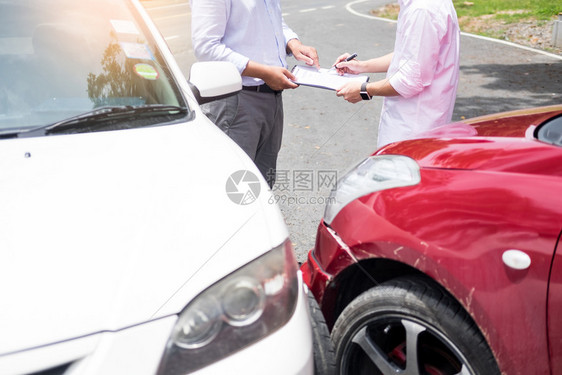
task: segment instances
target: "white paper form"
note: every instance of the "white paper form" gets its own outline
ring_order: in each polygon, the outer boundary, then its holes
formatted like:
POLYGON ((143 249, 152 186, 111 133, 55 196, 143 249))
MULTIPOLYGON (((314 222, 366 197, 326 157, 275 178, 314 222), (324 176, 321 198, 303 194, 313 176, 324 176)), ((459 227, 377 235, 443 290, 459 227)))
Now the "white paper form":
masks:
POLYGON ((297 78, 293 81, 298 84, 332 90, 337 90, 345 84, 354 81, 363 83, 368 81, 369 77, 365 75, 359 75, 349 74, 339 75, 335 69, 326 69, 322 68, 318 69, 314 67, 310 66, 297 65, 293 67, 292 72, 297 78))

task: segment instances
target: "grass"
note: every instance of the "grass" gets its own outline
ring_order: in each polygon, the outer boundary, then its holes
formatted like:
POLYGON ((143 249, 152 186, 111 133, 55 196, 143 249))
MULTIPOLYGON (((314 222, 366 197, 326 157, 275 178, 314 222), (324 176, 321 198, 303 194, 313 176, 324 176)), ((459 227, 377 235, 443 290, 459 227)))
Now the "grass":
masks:
POLYGON ((456 9, 461 30, 498 39, 506 40, 560 54, 561 49, 551 44, 552 23, 562 11, 562 0, 452 0, 456 9))
MULTIPOLYGON (((558 14, 562 12, 562 0, 474 0, 470 1, 460 0, 452 0, 459 18, 476 18, 484 16, 501 21, 505 23, 514 23, 529 20, 543 21, 544 22, 555 19, 558 14)), ((377 16, 386 18, 397 19, 399 8, 397 3, 389 3, 386 7, 373 11, 377 16)))
MULTIPOLYGON (((453 0, 459 21, 459 25, 462 31, 494 38, 506 40, 555 53, 562 54, 562 48, 551 45, 552 26, 559 13, 562 13, 562 0, 453 0)), ((389 4, 379 9, 372 10, 372 15, 396 20, 398 18, 399 8, 397 0, 388 0, 389 4)))
POLYGON ((558 14, 562 12, 562 0, 475 0, 471 1, 455 0, 453 2, 459 18, 464 17, 478 17, 486 15, 490 15, 494 18, 502 21, 506 23, 512 23, 519 22, 523 20, 531 20, 546 21, 554 19, 558 14))

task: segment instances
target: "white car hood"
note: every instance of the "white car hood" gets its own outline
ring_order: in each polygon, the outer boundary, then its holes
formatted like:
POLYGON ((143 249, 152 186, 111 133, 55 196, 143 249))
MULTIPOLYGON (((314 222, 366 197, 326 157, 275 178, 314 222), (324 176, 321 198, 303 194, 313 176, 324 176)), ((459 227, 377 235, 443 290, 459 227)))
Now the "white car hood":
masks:
POLYGON ((284 224, 271 229, 263 215, 273 215, 275 222, 283 223, 278 208, 262 203, 268 193, 262 183, 263 200, 254 204, 240 205, 231 202, 224 187, 230 174, 241 169, 257 171, 246 155, 210 123, 201 121, 161 127, 87 134, 54 136, 0 141, 0 331, 6 340, 0 340, 0 355, 99 332, 116 330, 179 312, 191 298, 223 276, 281 242, 287 235, 284 224))

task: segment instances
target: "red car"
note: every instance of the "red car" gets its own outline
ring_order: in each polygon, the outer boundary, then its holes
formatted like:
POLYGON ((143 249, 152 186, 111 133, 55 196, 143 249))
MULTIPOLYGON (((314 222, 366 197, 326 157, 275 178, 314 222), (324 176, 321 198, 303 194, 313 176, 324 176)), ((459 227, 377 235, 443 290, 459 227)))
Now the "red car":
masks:
POLYGON ((323 219, 319 226, 315 245, 301 269, 307 284, 317 300, 330 328, 340 373, 353 375, 368 374, 487 374, 562 374, 562 247, 559 243, 562 229, 562 104, 475 118, 443 127, 420 139, 399 142, 383 147, 344 176, 332 193, 323 219))

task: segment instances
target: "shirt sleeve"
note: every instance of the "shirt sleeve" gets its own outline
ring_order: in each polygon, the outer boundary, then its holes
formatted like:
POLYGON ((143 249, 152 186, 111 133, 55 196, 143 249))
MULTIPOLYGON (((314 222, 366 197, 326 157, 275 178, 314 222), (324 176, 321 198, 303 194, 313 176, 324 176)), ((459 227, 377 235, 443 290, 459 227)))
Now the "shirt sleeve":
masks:
POLYGON ((196 58, 200 61, 228 61, 233 63, 241 74, 244 71, 249 61, 249 58, 227 47, 222 41, 224 37, 228 19, 231 0, 191 0, 191 9, 192 17, 191 21, 192 35, 192 42, 196 58))
POLYGON ((285 45, 292 39, 298 39, 298 35, 291 29, 288 26, 285 22, 283 18, 282 20, 282 24, 283 32, 285 39, 285 45))
POLYGON ((397 65, 393 68, 394 73, 390 76, 389 81, 395 90, 403 97, 407 98, 417 95, 432 83, 438 61, 441 40, 442 36, 439 30, 439 26, 434 17, 429 10, 423 9, 417 9, 409 13, 405 19, 404 27, 397 38, 393 64, 397 65))

